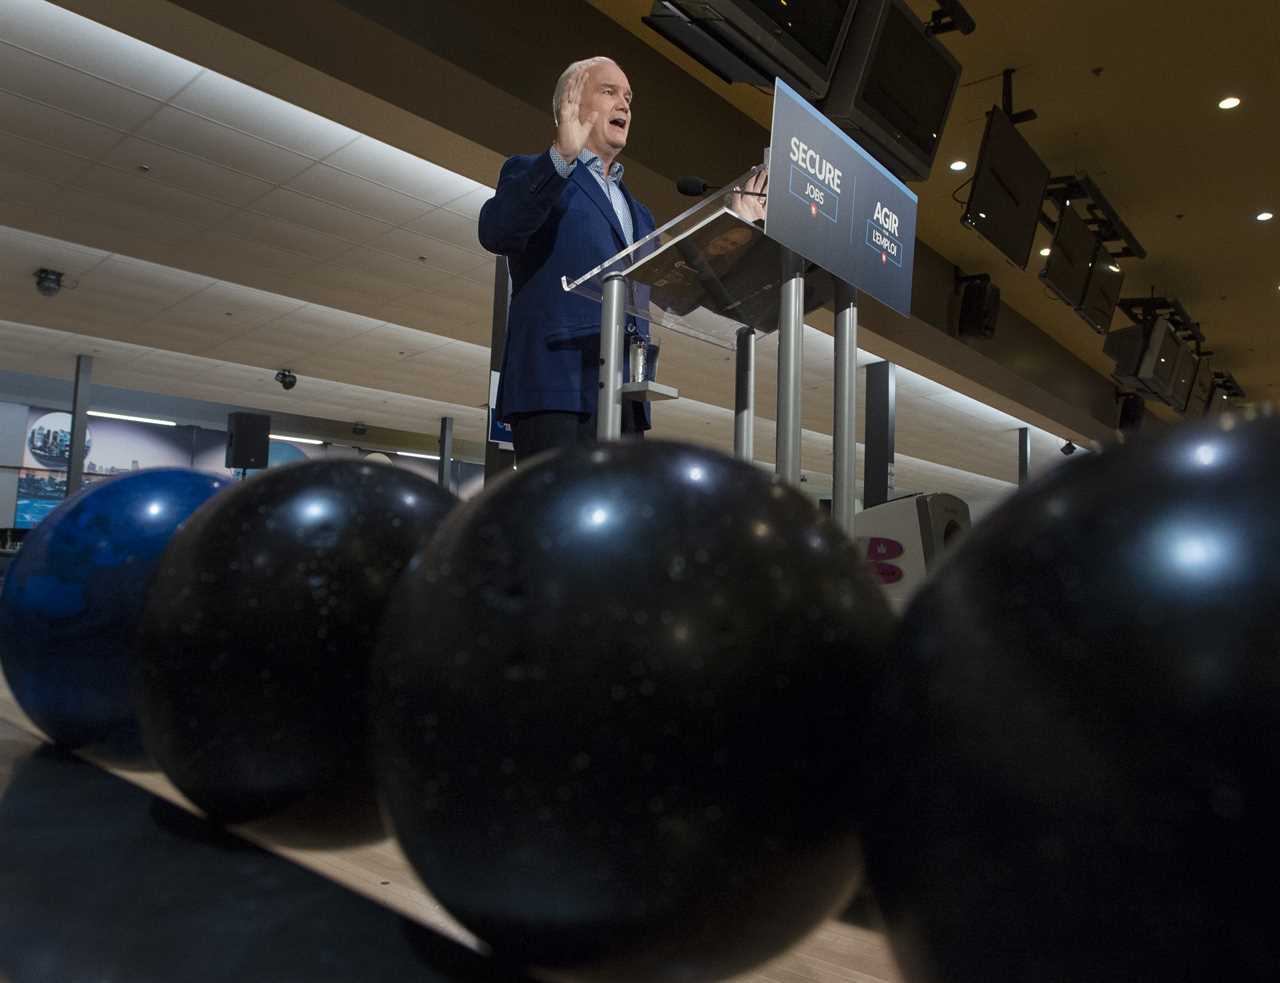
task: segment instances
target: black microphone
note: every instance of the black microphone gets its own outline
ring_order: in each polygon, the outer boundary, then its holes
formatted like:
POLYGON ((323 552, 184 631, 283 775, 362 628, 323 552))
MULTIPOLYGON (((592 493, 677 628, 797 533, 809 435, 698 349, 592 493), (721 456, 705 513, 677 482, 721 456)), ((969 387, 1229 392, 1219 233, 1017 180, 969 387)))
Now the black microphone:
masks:
POLYGON ((681 194, 692 197, 697 197, 703 195, 710 189, 706 181, 699 177, 686 175, 678 178, 676 182, 677 189, 681 194))
MULTIPOLYGON (((676 180, 677 190, 684 195, 694 197, 702 196, 712 189, 704 179, 694 176, 682 176, 676 180)), ((764 198, 768 197, 766 193, 745 191, 734 187, 733 192, 746 196, 760 197, 764 198)))

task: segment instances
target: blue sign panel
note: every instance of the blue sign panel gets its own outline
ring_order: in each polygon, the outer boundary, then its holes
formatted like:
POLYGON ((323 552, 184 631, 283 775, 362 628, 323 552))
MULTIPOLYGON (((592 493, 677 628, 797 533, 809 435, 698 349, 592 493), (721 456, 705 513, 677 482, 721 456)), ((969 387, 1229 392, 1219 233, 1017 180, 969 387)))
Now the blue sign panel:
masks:
POLYGON ((507 450, 513 449, 513 435, 510 425, 502 422, 497 419, 495 410, 496 406, 497 390, 500 376, 499 372, 491 370, 491 382, 488 409, 488 440, 507 450))
POLYGON ((917 196, 876 160, 781 80, 776 80, 769 162, 769 198, 765 221, 765 234, 904 315, 910 313, 917 205, 917 196))

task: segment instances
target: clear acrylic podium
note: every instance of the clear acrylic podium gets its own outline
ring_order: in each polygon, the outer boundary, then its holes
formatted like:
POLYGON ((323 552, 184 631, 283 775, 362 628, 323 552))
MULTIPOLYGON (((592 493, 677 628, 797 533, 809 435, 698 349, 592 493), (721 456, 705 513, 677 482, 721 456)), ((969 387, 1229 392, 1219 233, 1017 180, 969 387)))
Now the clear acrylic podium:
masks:
POLYGON ((749 173, 576 279, 561 278, 564 289, 601 303, 600 382, 597 436, 603 441, 620 437, 623 399, 676 399, 678 393, 651 380, 623 381, 624 324, 629 314, 657 326, 736 353, 734 451, 740 459, 752 460, 756 339, 775 330, 779 332, 776 471, 787 481, 800 482, 801 386, 804 314, 834 301, 836 316, 833 440, 833 517, 846 530, 852 529, 855 476, 856 319, 855 292, 821 270, 806 283, 806 272, 817 269, 765 234, 762 224, 749 222, 733 210, 733 190, 743 185, 749 173))

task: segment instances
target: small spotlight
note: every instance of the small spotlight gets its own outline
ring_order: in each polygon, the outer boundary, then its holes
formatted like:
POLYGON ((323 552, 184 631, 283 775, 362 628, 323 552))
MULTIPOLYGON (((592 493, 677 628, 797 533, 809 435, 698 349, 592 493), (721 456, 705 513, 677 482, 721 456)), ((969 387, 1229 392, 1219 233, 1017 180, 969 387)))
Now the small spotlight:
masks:
POLYGON ((1068 439, 1060 449, 1062 454, 1065 456, 1071 456, 1076 452, 1077 448, 1075 444, 1068 439))
POLYGON ((1047 257, 1050 255, 1051 251, 1050 247, 1045 247, 1040 250, 1039 254, 1043 257, 1047 257))
POLYGON ((968 166, 966 161, 962 160, 955 160, 949 164, 951 170, 959 172, 965 170, 968 166))
POLYGON ((1268 211, 1263 211, 1257 214, 1256 219, 1257 221, 1262 222, 1270 221, 1274 216, 1272 212, 1268 211))
POLYGON ((1218 108, 1225 110, 1228 110, 1236 108, 1241 104, 1241 99, 1232 95, 1221 100, 1218 104, 1218 108))
POLYGON ((293 389, 297 384, 297 377, 290 369, 281 369, 275 375, 275 381, 281 385, 284 390, 288 391, 293 389))

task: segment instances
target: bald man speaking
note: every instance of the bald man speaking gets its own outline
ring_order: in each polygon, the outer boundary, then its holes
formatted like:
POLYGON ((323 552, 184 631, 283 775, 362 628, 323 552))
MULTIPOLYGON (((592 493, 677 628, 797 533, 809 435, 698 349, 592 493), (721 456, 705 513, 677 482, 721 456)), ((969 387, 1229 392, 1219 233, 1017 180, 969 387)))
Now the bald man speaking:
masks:
MULTIPOLYGON (((512 289, 496 409, 497 418, 511 425, 518 465, 542 451, 591 443, 595 438, 599 374, 600 304, 562 290, 561 277, 576 278, 655 230, 651 211, 634 199, 623 182, 623 165, 616 160, 626 146, 632 120, 632 92, 626 75, 611 58, 597 57, 571 64, 560 76, 553 95, 555 134, 551 147, 539 154, 514 156, 504 163, 495 196, 481 208, 478 239, 487 250, 507 257, 512 289)), ((647 402, 623 402, 622 433, 640 437, 651 426, 647 402)), ((626 333, 648 337, 648 322, 628 315, 626 333)))

